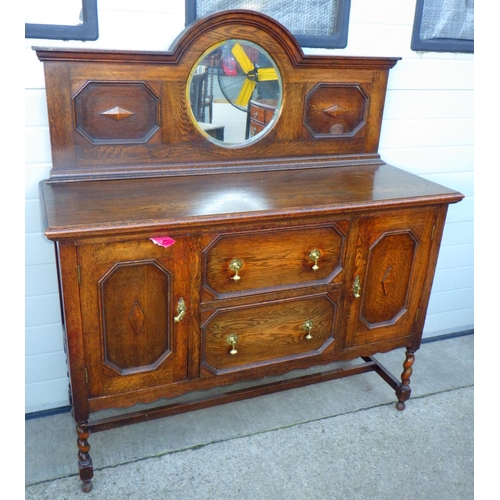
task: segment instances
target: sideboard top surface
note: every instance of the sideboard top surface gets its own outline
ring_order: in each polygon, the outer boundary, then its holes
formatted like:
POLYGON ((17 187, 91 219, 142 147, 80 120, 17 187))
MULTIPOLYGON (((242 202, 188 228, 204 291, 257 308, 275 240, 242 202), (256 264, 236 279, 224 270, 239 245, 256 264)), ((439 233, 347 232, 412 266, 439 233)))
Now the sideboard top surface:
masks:
POLYGON ((116 235, 137 234, 141 232, 209 224, 215 221, 242 220, 263 220, 281 215, 291 217, 335 214, 378 207, 398 207, 458 202, 464 197, 460 193, 387 164, 328 168, 313 168, 301 170, 202 175, 195 176, 59 183, 41 182, 41 196, 44 200, 46 235, 52 240, 99 236, 112 233, 116 235))

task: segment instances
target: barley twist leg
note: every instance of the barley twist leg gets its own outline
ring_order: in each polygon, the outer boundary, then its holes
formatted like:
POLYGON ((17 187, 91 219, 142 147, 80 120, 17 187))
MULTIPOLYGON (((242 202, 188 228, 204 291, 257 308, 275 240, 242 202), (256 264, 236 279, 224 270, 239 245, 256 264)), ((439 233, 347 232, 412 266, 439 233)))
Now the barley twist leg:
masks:
POLYGON ((93 469, 92 460, 89 454, 90 446, 87 440, 91 432, 87 428, 87 421, 77 423, 76 429, 78 437, 77 441, 78 449, 78 457, 79 475, 82 482, 81 487, 83 492, 87 493, 92 490, 93 485, 91 480, 93 476, 93 469))
POLYGON ((398 403, 396 405, 397 410, 402 411, 405 409, 405 403, 409 398, 411 393, 410 382, 410 378, 412 374, 412 366, 415 360, 414 351, 408 349, 406 352, 406 356, 405 360, 403 364, 403 371, 401 377, 401 383, 396 389, 396 395, 398 399, 398 403))

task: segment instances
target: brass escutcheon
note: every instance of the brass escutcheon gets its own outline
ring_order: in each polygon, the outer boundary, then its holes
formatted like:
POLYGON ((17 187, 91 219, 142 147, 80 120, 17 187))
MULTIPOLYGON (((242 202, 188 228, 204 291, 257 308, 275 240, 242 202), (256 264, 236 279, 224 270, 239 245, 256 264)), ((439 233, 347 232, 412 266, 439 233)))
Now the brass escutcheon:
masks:
POLYGON ((230 350, 230 354, 232 355, 234 355, 238 352, 237 351, 235 347, 238 340, 238 336, 234 333, 232 333, 226 338, 226 342, 232 346, 232 349, 230 350))
POLYGON ((242 267, 242 261, 236 258, 231 261, 229 265, 228 268, 236 274, 230 278, 234 280, 234 281, 238 281, 242 278, 239 276, 239 272, 242 267))
POLYGON ((319 249, 315 248, 309 254, 309 259, 314 261, 314 265, 312 266, 312 270, 315 271, 319 270, 318 261, 321 256, 321 253, 319 249))

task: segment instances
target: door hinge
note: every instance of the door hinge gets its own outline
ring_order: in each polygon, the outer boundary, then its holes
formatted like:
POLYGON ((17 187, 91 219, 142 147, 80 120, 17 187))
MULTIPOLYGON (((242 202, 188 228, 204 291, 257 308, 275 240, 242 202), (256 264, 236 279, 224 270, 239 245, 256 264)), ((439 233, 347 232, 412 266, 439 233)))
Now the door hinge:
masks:
POLYGON ((431 240, 435 239, 434 238, 436 227, 437 226, 433 225, 431 235, 431 240))
POLYGON ((419 310, 418 308, 415 315, 415 320, 413 321, 417 322, 419 315, 419 310))
POLYGON ((85 378, 85 382, 87 386, 89 382, 88 375, 88 371, 86 367, 84 367, 85 378))
POLYGON ((78 280, 78 284, 81 284, 81 270, 80 265, 77 265, 77 272, 78 280))

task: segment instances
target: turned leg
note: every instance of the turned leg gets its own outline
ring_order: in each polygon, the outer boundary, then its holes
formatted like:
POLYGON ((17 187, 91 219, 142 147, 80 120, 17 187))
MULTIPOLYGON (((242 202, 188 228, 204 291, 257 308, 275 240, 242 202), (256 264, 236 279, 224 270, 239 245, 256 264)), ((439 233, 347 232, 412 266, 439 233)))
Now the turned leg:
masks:
POLYGON ((90 446, 87 440, 90 434, 89 430, 87 428, 87 421, 83 422, 77 423, 76 429, 78 437, 77 441, 78 449, 78 455, 79 475, 82 482, 81 487, 83 492, 87 493, 92 490, 93 485, 91 480, 93 476, 93 469, 92 460, 89 454, 90 446))
POLYGON ((415 351, 407 349, 406 354, 406 358, 403 364, 403 371, 401 377, 401 383, 396 389, 396 395, 398 399, 398 403, 396 405, 397 410, 401 411, 405 409, 405 403, 409 398, 411 393, 410 382, 410 378, 412 374, 412 366, 415 360, 414 353, 415 351))

